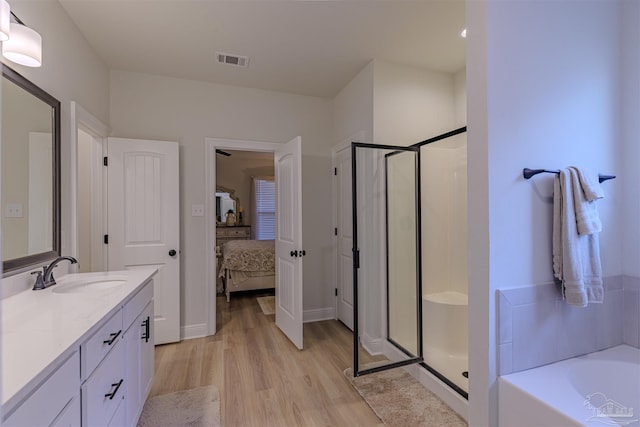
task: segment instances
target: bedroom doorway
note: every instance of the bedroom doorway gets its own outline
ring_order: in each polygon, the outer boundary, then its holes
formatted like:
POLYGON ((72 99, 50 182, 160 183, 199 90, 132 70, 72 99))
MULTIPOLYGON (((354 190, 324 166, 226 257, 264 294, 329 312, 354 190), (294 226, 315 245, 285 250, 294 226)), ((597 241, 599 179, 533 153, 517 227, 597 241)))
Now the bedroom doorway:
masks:
MULTIPOLYGON (((217 230, 218 223, 222 221, 222 215, 233 213, 230 224, 238 222, 242 213, 242 229, 232 230, 243 235, 242 240, 255 240, 271 224, 274 228, 276 274, 275 279, 276 307, 276 324, 298 348, 302 350, 302 256, 304 252, 302 244, 301 173, 301 139, 298 137, 285 144, 207 138, 205 143, 206 149, 206 205, 205 209, 207 242, 206 249, 207 269, 206 304, 208 327, 208 336, 216 333, 216 306, 218 266, 216 255, 217 238, 220 234, 217 230), (216 197, 216 189, 237 190, 218 183, 218 159, 232 153, 253 152, 273 155, 274 188, 276 195, 275 211, 258 212, 254 209, 253 196, 247 195, 250 191, 233 191, 239 206, 243 206, 242 211, 222 212, 222 195, 216 197), (254 223, 259 220, 265 220, 266 228, 259 225, 256 230, 254 223), (251 212, 246 211, 245 205, 251 206, 251 212), (245 194, 244 201, 237 194, 245 194), (249 234, 252 239, 245 239, 249 234)), ((258 169, 256 177, 263 177, 258 169)))

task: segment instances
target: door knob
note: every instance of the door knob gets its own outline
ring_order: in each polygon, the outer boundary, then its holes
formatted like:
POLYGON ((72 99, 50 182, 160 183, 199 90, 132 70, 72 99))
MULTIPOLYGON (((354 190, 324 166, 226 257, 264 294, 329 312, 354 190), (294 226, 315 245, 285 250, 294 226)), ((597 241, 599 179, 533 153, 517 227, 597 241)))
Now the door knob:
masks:
POLYGON ((168 256, 174 257, 177 253, 175 249, 171 249, 168 254, 170 255, 168 256))
POLYGON ((294 250, 290 252, 290 256, 295 257, 299 256, 298 255, 298 251, 296 250, 294 250))

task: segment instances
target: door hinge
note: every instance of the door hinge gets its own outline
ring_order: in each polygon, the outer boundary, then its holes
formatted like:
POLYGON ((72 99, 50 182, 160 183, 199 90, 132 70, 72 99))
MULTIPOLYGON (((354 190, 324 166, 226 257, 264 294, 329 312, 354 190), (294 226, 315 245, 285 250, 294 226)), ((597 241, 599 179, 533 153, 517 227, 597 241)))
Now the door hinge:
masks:
POLYGON ((335 167, 334 170, 334 175, 337 176, 337 167, 335 167))
POLYGON ((334 235, 337 236, 338 234, 338 228, 336 228, 338 227, 334 228, 334 235))
POLYGON ((103 164, 104 166, 108 166, 108 157, 105 156, 103 159, 103 164))
POLYGON ((108 244, 108 236, 109 238, 108 234, 105 234, 103 238, 103 240, 104 244, 108 244))
POLYGON ((354 268, 359 269, 360 267, 359 250, 355 248, 352 249, 353 253, 354 268))
POLYGON ((335 296, 338 296, 338 288, 334 288, 334 290, 335 292, 334 291, 335 296))

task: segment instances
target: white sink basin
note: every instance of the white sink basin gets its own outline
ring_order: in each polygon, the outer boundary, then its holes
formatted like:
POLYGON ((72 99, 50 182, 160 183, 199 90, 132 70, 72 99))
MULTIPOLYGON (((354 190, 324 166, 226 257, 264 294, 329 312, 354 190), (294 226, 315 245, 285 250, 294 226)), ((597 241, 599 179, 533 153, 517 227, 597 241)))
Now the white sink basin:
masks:
POLYGON ((64 284, 55 285, 52 292, 57 293, 85 293, 102 292, 115 289, 126 283, 126 280, 113 278, 108 279, 102 278, 95 278, 62 283, 64 284))

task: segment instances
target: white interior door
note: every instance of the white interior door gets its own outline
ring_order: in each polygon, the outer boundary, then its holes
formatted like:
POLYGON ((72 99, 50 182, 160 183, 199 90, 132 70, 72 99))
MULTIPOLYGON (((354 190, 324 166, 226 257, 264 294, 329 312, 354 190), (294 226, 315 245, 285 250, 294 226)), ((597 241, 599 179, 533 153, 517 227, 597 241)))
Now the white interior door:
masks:
POLYGON ((301 161, 301 138, 297 137, 288 143, 283 145, 275 154, 276 191, 277 203, 276 240, 276 324, 299 349, 303 349, 303 281, 302 258, 303 254, 302 237, 302 184, 301 161))
POLYGON ((337 316, 340 321, 353 330, 353 249, 352 190, 351 148, 349 147, 338 152, 336 158, 337 235, 337 316))
POLYGON ((146 268, 157 268, 158 272, 154 278, 155 344, 180 341, 180 323, 179 201, 178 146, 177 142, 154 141, 114 138, 108 138, 108 145, 108 262, 109 270, 122 270, 146 268))

